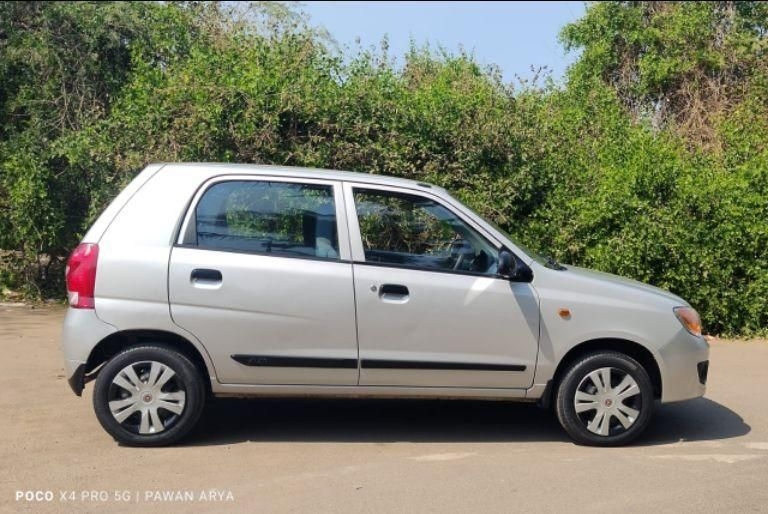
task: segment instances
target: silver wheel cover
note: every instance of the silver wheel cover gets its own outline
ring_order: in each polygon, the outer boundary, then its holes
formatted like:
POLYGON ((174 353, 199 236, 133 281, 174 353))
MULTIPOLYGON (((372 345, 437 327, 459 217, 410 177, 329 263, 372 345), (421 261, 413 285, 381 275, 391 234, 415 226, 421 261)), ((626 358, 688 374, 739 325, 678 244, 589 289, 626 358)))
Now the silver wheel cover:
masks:
POLYGON ((620 369, 611 367, 603 367, 588 373, 580 382, 576 390, 574 401, 574 406, 576 414, 589 431, 600 436, 610 436, 619 434, 629 429, 639 417, 642 407, 642 400, 640 388, 634 378, 626 372, 620 369))
POLYGON ((182 383, 174 370, 165 364, 155 361, 141 361, 126 366, 114 377, 109 389, 109 409, 115 420, 128 430, 143 435, 151 435, 164 431, 174 424, 184 411, 186 396, 182 383))

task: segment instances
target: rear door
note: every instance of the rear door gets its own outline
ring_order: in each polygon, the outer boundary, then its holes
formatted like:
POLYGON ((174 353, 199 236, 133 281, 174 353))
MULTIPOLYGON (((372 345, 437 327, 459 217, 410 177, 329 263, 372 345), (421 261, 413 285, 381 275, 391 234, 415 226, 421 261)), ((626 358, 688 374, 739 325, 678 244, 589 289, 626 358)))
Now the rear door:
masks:
POLYGON ((244 176, 215 178, 204 185, 193 201, 170 259, 169 288, 171 314, 175 323, 194 334, 211 354, 219 382, 237 384, 289 384, 356 385, 358 378, 358 352, 356 338, 352 273, 341 185, 332 181, 244 176))
POLYGON ((350 231, 354 265, 354 279, 358 321, 358 338, 361 363, 360 385, 486 388, 527 388, 532 384, 538 348, 539 326, 538 298, 530 283, 512 282, 496 274, 498 250, 502 246, 438 196, 419 191, 380 186, 345 184, 347 211, 351 213, 350 231))

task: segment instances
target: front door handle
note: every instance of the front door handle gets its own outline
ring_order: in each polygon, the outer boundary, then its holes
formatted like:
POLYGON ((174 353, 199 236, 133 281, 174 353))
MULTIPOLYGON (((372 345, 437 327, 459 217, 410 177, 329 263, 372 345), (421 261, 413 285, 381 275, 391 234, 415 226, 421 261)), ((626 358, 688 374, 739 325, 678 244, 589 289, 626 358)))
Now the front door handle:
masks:
POLYGON ((211 269, 193 269, 190 276, 192 282, 222 282, 222 275, 219 270, 211 269))
POLYGON ((383 284, 380 289, 380 295, 389 295, 406 296, 410 293, 406 286, 394 284, 383 284))
POLYGON ((379 296, 381 300, 397 303, 404 303, 408 301, 409 295, 409 291, 407 287, 403 285, 393 284, 383 284, 379 289, 379 296))

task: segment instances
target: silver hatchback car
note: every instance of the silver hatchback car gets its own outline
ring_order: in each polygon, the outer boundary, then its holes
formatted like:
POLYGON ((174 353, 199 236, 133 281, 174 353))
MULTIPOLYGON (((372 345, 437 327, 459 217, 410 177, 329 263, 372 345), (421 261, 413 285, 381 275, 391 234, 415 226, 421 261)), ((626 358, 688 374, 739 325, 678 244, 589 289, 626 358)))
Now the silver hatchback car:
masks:
POLYGON ((655 400, 674 402, 701 396, 705 390, 709 352, 696 311, 681 298, 655 287, 598 272, 561 265, 531 253, 442 190, 429 184, 375 175, 270 166, 215 164, 153 164, 144 169, 99 217, 69 259, 66 278, 70 306, 64 324, 62 344, 69 384, 78 396, 94 378, 93 404, 100 423, 117 441, 131 446, 169 445, 187 434, 197 421, 208 396, 338 396, 503 399, 552 406, 563 428, 578 444, 623 445, 638 436, 649 424, 655 400))

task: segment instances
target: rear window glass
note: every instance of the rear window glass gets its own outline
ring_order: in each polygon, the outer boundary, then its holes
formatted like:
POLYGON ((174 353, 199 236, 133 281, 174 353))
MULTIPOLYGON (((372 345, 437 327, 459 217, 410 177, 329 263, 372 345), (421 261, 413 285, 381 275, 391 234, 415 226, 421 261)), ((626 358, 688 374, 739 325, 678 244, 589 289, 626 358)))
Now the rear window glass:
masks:
POLYGON ((197 244, 200 248, 270 254, 285 256, 339 259, 338 238, 332 186, 322 185, 261 181, 228 181, 215 184, 204 193, 195 210, 197 244))

